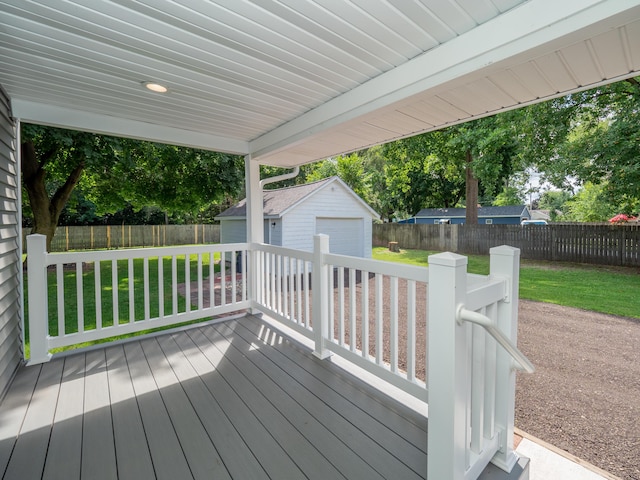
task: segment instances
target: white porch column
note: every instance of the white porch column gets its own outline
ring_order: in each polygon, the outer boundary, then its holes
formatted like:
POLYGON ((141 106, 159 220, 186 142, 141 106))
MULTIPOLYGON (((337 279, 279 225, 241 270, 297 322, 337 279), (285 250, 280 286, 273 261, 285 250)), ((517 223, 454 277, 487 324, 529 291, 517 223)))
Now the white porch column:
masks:
MULTIPOLYGON (((258 253, 251 248, 252 244, 264 243, 263 210, 263 195, 260 183, 260 168, 259 164, 251 160, 251 155, 245 155, 245 179, 246 201, 246 230, 247 242, 249 245, 248 266, 247 270, 248 278, 248 298, 251 303, 257 301, 258 289, 259 281, 258 277, 262 272, 258 265, 258 253)), ((259 313, 252 309, 251 314, 259 313)))
POLYGON ((247 242, 252 243, 264 243, 263 208, 263 193, 260 184, 260 171, 259 164, 251 160, 251 155, 245 156, 245 175, 246 197, 247 242))
MULTIPOLYGON (((500 450, 493 458, 491 462, 509 473, 519 459, 514 450, 515 383, 517 375, 512 367, 512 360, 509 354, 502 348, 498 348, 497 356, 496 389, 496 409, 495 416, 496 426, 504 432, 500 440, 500 450)), ((498 304, 498 328, 517 345, 519 282, 519 269, 520 249, 507 246, 498 246, 490 249, 490 275, 507 279, 508 284, 505 301, 498 304)))
POLYGON ((47 273, 45 265, 46 261, 46 236, 37 234, 27 236, 27 263, 28 299, 30 354, 29 365, 49 362, 51 355, 48 350, 48 308, 47 273))
POLYGON ((464 303, 466 292, 467 258, 453 253, 442 253, 429 256, 428 310, 428 409, 428 465, 427 478, 434 479, 463 480, 467 466, 466 451, 467 433, 466 402, 468 389, 467 334, 468 325, 461 325, 456 320, 457 305, 464 303))

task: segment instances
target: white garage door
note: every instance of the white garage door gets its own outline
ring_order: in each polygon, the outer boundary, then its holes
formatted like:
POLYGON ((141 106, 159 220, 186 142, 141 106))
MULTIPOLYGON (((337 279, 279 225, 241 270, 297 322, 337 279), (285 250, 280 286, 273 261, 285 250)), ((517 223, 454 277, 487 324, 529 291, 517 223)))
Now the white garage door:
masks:
POLYGON ((364 225, 362 218, 316 218, 316 233, 327 234, 330 238, 330 252, 338 254, 361 257, 364 257, 363 236, 364 225))

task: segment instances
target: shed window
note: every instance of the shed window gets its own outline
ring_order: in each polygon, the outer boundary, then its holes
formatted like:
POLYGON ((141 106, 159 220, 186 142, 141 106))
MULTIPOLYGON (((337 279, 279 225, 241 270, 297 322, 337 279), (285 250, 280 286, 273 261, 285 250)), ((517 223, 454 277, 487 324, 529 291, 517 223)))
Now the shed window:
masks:
POLYGON ((493 223, 493 219, 486 219, 485 222, 485 224, 491 224, 493 223))

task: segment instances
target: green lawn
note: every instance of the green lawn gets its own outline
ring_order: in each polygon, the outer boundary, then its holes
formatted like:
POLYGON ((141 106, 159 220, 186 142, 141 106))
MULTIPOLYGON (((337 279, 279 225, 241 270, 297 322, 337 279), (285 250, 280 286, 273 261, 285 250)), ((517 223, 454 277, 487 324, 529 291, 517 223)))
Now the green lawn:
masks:
MULTIPOLYGON (((640 310, 638 306, 638 297, 640 290, 640 273, 637 268, 618 268, 522 260, 520 272, 520 298, 557 304, 628 317, 640 318, 640 310)), ((421 266, 428 266, 428 256, 437 253, 418 250, 403 250, 399 253, 394 253, 383 247, 373 248, 373 259, 397 262, 421 266)), ((489 274, 489 256, 471 256, 469 258, 468 271, 472 273, 489 274)))
MULTIPOLYGON (((75 268, 65 268, 63 274, 65 306, 64 307, 65 333, 78 332, 77 283, 75 268)), ((88 264, 83 271, 82 278, 84 327, 87 331, 96 327, 95 269, 93 264, 88 264)), ((113 314, 112 261, 101 261, 100 265, 101 293, 102 300, 100 308, 103 326, 113 325, 113 314)), ((118 278, 118 322, 128 323, 130 318, 128 260, 118 260, 117 264, 118 278)), ((137 259, 133 260, 134 311, 134 322, 145 319, 143 260, 137 259)), ((159 317, 159 298, 160 288, 158 270, 158 258, 149 258, 149 267, 148 271, 150 318, 159 317)), ((48 301, 51 335, 57 335, 59 330, 58 322, 57 277, 56 271, 52 268, 48 273, 48 301)), ((165 316, 173 312, 172 298, 172 258, 163 258, 163 276, 162 289, 164 297, 164 310, 165 316)), ((177 256, 176 269, 177 283, 185 283, 185 255, 177 256)), ((197 279, 197 255, 190 255, 190 277, 193 282, 197 279)), ((178 294, 177 303, 177 312, 183 312, 187 309, 185 297, 178 294)), ((208 279, 209 267, 209 255, 204 255, 203 260, 203 277, 208 279)), ((120 339, 173 327, 172 326, 116 337, 120 339)), ((25 307, 25 319, 27 343, 26 347, 28 352, 28 309, 25 307)), ((25 273, 25 304, 28 305, 27 278, 25 273)), ((57 350, 79 347, 87 344, 82 344, 57 350)), ((214 261, 218 261, 221 254, 215 254, 214 261)), ((214 270, 219 272, 219 264, 215 264, 214 270)), ((112 337, 101 341, 112 341, 112 337)))

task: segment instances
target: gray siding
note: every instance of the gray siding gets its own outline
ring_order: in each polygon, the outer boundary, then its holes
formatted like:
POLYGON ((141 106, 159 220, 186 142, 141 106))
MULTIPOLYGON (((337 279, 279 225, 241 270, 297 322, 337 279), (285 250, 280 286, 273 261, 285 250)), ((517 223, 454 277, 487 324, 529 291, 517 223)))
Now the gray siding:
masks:
POLYGON ((246 230, 246 221, 243 219, 220 219, 220 243, 243 243, 247 241, 246 230))
POLYGON ((0 87, 0 399, 5 392, 22 357, 21 327, 20 264, 19 234, 18 222, 19 218, 18 179, 16 125, 11 117, 9 100, 3 89, 0 87))

